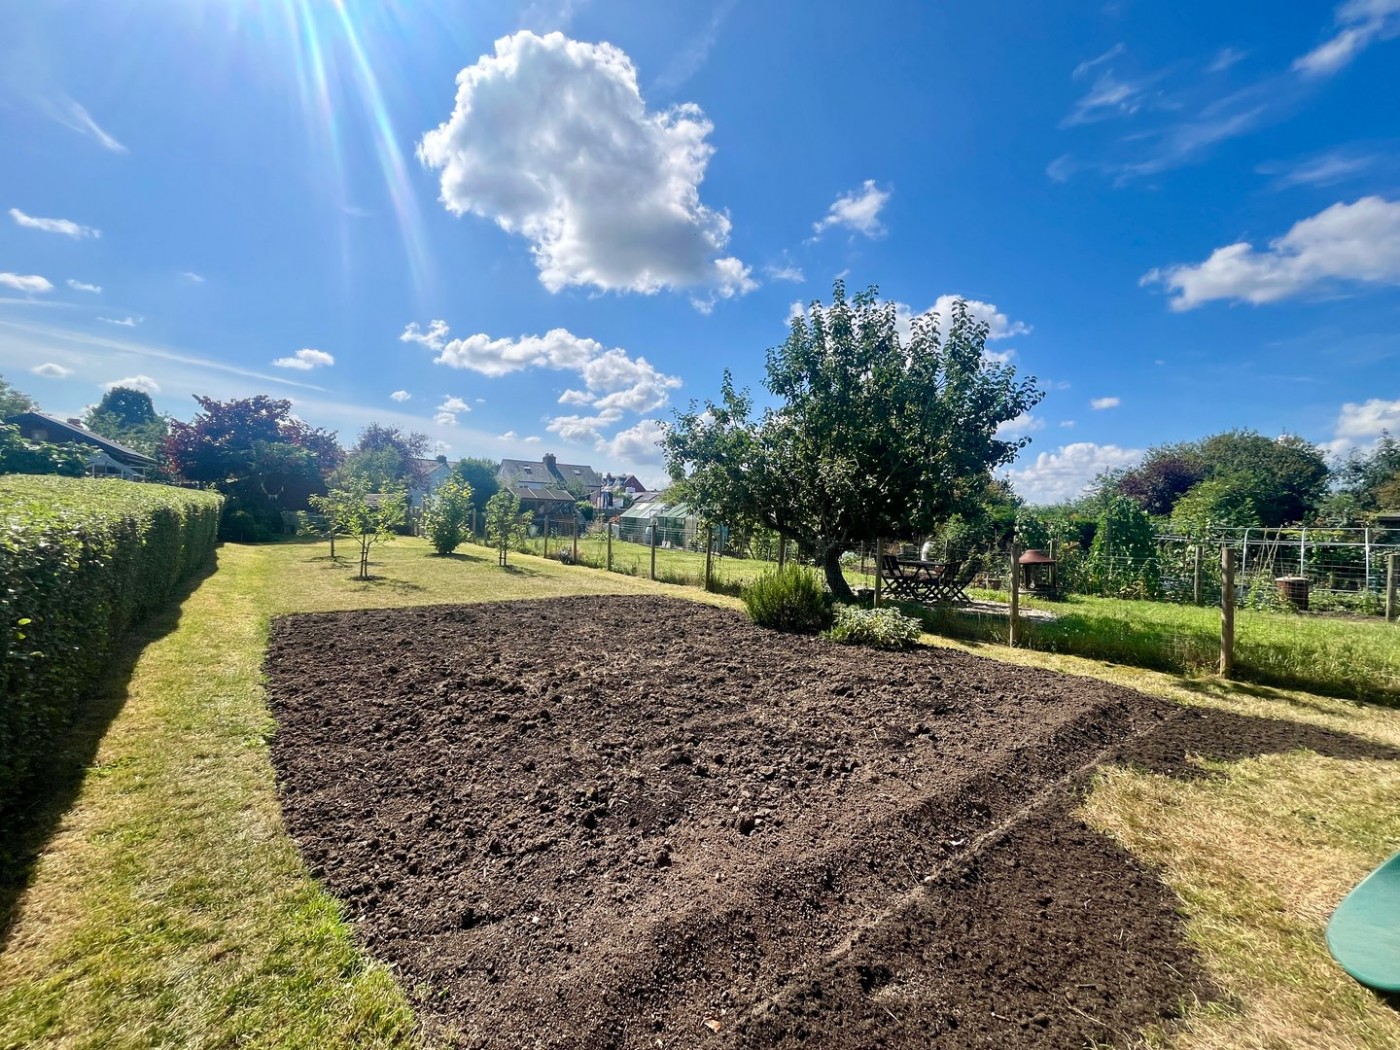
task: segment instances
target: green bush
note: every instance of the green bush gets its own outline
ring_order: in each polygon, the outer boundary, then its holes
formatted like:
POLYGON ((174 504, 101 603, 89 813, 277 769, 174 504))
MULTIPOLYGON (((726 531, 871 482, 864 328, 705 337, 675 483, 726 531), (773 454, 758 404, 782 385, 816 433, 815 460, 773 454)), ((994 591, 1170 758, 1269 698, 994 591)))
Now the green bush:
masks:
POLYGON ((867 609, 851 605, 839 605, 835 608, 834 623, 825 636, 840 643, 864 645, 885 649, 908 649, 916 643, 921 632, 921 622, 915 618, 904 615, 899 610, 889 606, 867 609))
POLYGON ((123 632, 168 601, 180 583, 207 564, 213 550, 222 500, 215 495, 158 485, 109 480, 39 476, 0 476, 0 809, 15 799, 17 788, 35 758, 50 751, 58 734, 69 724, 83 696, 99 676, 123 632))
POLYGON ((821 576, 813 569, 796 565, 790 565, 762 574, 740 595, 753 622, 772 629, 802 633, 818 633, 832 622, 831 601, 821 576))

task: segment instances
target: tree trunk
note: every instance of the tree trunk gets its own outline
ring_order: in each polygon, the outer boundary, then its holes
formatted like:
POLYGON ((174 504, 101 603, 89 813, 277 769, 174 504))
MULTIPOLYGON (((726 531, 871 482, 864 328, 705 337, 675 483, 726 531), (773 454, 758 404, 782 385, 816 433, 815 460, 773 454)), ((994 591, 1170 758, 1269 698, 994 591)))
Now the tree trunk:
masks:
POLYGON ((843 574, 840 558, 843 551, 838 544, 825 547, 821 563, 824 570, 828 587, 837 602, 845 604, 854 603, 855 597, 843 574))

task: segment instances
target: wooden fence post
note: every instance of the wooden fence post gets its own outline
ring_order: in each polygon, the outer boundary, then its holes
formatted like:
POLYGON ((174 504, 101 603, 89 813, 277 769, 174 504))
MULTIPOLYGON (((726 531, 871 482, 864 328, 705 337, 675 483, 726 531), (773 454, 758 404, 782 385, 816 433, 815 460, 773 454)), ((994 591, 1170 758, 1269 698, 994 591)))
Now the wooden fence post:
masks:
POLYGON ((611 522, 605 523, 607 540, 606 549, 606 571, 613 572, 612 539, 612 526, 611 522))
POLYGON ((1203 559, 1202 554, 1202 547, 1200 543, 1193 545, 1193 603, 1198 606, 1202 604, 1203 559))
POLYGON ((884 544, 882 539, 876 539, 875 544, 875 582, 873 602, 873 606, 877 608, 880 606, 882 594, 882 568, 881 559, 883 552, 884 544))
POLYGON ((651 533, 650 562, 650 579, 655 582, 656 576, 656 558, 657 536, 658 528, 654 517, 650 523, 651 533))
POLYGON ((1400 555, 1392 553, 1387 556, 1386 591, 1385 616, 1387 622, 1395 622, 1400 613, 1400 607, 1397 607, 1397 587, 1400 583, 1400 555))
POLYGON ((708 592, 712 589, 712 566, 713 544, 713 525, 707 526, 706 542, 707 546, 706 551, 704 585, 704 589, 708 592))
POLYGON ((1010 601, 1008 627, 1008 646, 1015 647, 1018 643, 1019 596, 1020 592, 1020 573, 1018 544, 1013 540, 1011 547, 1010 601))
POLYGON ((1233 674, 1234 655, 1235 571, 1235 552, 1226 546, 1221 548, 1222 585, 1221 608, 1221 642, 1219 666, 1219 672, 1222 678, 1231 678, 1233 674))
POLYGON ((579 530, 579 518, 577 512, 573 518, 572 557, 573 564, 577 565, 579 560, 578 548, 579 530))
POLYGON ((543 553, 541 557, 548 558, 548 544, 550 528, 550 518, 546 515, 543 520, 543 553))

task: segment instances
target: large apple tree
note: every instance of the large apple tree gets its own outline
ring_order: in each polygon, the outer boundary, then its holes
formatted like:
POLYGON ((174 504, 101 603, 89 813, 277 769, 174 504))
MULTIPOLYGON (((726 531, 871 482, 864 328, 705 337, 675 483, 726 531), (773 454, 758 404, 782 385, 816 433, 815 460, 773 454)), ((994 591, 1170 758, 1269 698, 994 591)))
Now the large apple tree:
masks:
POLYGON ((914 318, 908 340, 900 338, 894 303, 880 301, 875 287, 847 299, 843 282, 837 281, 829 307, 815 301, 805 314, 794 318, 788 340, 767 352, 765 385, 775 403, 755 419, 749 392, 736 390, 726 371, 719 400, 678 414, 662 443, 668 469, 690 500, 716 521, 769 527, 815 557, 835 598, 849 602, 853 596, 840 567, 840 555, 860 542, 924 533, 950 514, 971 509, 985 491, 990 471, 1011 461, 1027 439, 999 439, 998 427, 1028 411, 1043 397, 1032 378, 1018 381, 1015 369, 984 353, 989 326, 973 317, 959 300, 940 329, 936 313, 914 318))

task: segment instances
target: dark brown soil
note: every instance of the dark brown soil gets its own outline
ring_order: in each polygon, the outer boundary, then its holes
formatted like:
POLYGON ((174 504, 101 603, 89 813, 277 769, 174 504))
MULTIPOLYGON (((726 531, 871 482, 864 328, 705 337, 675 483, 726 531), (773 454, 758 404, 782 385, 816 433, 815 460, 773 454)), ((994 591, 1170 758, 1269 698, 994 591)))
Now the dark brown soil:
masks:
POLYGON ((1210 994, 1167 889, 1124 851, 1071 817, 1076 792, 1093 766, 1110 759, 1178 773, 1187 751, 1233 757, 1302 744, 1327 752, 1366 744, 1245 719, 1218 720, 1101 683, 1015 667, 944 650, 889 654, 759 630, 734 613, 662 598, 581 598, 282 618, 275 624, 266 667, 278 730, 272 747, 287 821, 314 872, 344 903, 371 953, 396 967, 437 1037, 478 1047, 1069 1047, 1125 1041, 1144 1026, 1175 1018, 1183 1001, 1210 994))

